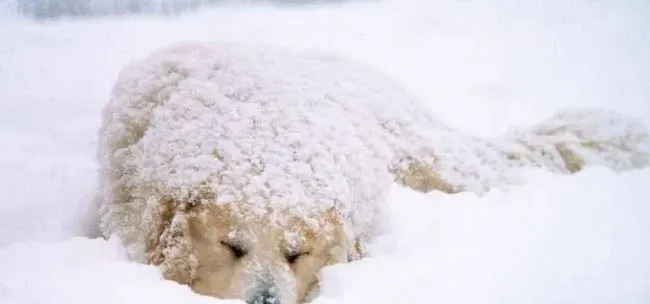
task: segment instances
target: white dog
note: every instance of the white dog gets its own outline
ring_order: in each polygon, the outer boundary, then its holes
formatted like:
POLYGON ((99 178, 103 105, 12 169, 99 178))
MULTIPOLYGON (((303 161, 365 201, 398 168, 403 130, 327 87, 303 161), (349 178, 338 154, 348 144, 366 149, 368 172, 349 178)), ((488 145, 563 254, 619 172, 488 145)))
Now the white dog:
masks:
POLYGON ((103 114, 99 152, 101 170, 98 197, 102 207, 101 230, 106 236, 119 235, 134 259, 161 266, 166 278, 191 286, 196 292, 223 298, 240 298, 252 303, 292 304, 305 302, 318 291, 318 272, 325 266, 357 259, 377 230, 390 184, 395 181, 419 191, 478 192, 518 182, 517 167, 544 167, 555 172, 573 173, 590 164, 604 165, 619 171, 648 165, 648 135, 643 125, 619 114, 603 110, 566 111, 529 129, 513 131, 498 139, 484 139, 464 134, 446 126, 391 79, 359 62, 334 54, 234 44, 184 44, 167 48, 123 70, 103 114))

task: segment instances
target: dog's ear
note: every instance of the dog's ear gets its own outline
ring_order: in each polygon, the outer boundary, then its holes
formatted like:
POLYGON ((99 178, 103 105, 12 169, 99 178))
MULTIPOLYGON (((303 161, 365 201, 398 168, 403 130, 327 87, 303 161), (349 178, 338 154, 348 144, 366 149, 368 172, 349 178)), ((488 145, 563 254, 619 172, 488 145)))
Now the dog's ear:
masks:
POLYGON ((164 197, 160 199, 160 203, 156 204, 154 209, 150 216, 149 220, 151 224, 151 229, 147 238, 146 250, 147 254, 147 262, 156 266, 162 264, 164 257, 164 249, 166 246, 165 238, 161 237, 166 233, 170 226, 174 215, 174 203, 172 199, 164 197))
POLYGON ((347 261, 349 262, 358 260, 364 257, 365 253, 362 245, 361 236, 354 237, 354 241, 350 242, 347 238, 346 232, 343 226, 344 219, 340 212, 338 208, 334 207, 330 207, 324 214, 325 220, 332 224, 339 229, 341 230, 336 233, 340 233, 346 240, 347 261))
POLYGON ((149 218, 154 224, 147 241, 147 263, 161 267, 164 278, 170 280, 183 284, 189 285, 193 277, 193 270, 189 258, 192 252, 191 243, 187 238, 187 226, 186 211, 193 206, 190 204, 180 204, 169 198, 163 198, 149 218))

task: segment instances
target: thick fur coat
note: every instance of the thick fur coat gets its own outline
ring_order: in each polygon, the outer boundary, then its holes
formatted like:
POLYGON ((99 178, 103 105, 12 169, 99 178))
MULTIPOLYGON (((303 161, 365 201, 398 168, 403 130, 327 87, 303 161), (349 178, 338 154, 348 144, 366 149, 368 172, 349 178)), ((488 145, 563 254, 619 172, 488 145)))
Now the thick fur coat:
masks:
POLYGON ((518 168, 541 167, 560 173, 573 173, 589 165, 603 165, 616 170, 627 170, 648 165, 649 137, 643 125, 618 113, 598 109, 566 111, 527 129, 513 130, 500 138, 488 139, 464 134, 447 126, 394 81, 360 62, 335 54, 248 45, 219 43, 176 45, 160 51, 123 69, 105 110, 99 137, 100 184, 97 197, 101 207, 101 231, 107 236, 116 235, 123 241, 134 260, 161 266, 166 277, 189 286, 203 294, 254 301, 274 299, 272 303, 293 303, 306 301, 318 290, 318 272, 322 267, 359 258, 379 228, 390 184, 394 181, 423 192, 436 190, 451 193, 469 190, 476 193, 521 182, 518 168))

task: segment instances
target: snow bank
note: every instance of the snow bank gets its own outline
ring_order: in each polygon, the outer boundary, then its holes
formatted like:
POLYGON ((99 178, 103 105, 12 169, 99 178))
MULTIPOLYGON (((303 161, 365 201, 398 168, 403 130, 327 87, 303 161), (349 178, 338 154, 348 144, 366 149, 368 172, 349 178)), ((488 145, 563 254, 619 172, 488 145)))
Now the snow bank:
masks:
POLYGON ((393 234, 382 240, 375 249, 376 256, 357 263, 331 267, 325 271, 322 297, 314 303, 591 303, 646 303, 650 297, 650 226, 647 182, 650 178, 650 170, 635 171, 618 174, 601 167, 594 167, 572 176, 559 176, 541 171, 535 173, 534 181, 509 192, 494 191, 481 198, 468 194, 455 195, 433 194, 425 195, 395 186, 391 201, 393 234))
MULTIPOLYGON (((0 249, 0 303, 6 304, 63 303, 148 303, 152 301, 156 303, 214 303, 214 299, 197 295, 188 288, 162 279, 158 270, 152 267, 127 262, 123 251, 117 242, 75 238, 66 241, 55 243, 39 243, 25 242, 0 249)), ((225 304, 229 301, 220 301, 225 304)))
MULTIPOLYGON (((470 194, 450 195, 436 193, 425 195, 395 185, 391 197, 391 233, 378 241, 373 248, 372 256, 356 263, 325 268, 322 293, 314 303, 459 303, 613 303, 646 303, 650 296, 650 226, 647 182, 650 178, 650 170, 632 171, 619 174, 596 166, 572 176, 559 176, 543 172, 535 172, 530 183, 507 192, 494 191, 481 198, 470 194)), ((56 243, 22 243, 0 248, 0 304, 67 303, 135 304, 152 301, 158 303, 243 303, 236 301, 226 301, 198 296, 184 286, 163 280, 157 268, 129 262, 118 242, 100 240, 73 239, 56 243)))

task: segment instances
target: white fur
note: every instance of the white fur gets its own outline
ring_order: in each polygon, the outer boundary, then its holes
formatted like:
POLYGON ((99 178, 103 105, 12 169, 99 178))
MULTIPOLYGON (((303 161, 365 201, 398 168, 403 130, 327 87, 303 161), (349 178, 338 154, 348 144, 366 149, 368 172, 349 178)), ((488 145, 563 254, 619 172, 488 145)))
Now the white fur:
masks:
POLYGON ((481 193, 487 189, 517 182, 516 166, 543 166, 559 172, 567 171, 553 146, 558 142, 573 144, 588 164, 602 164, 621 170, 647 165, 648 137, 643 126, 621 115, 602 110, 576 111, 564 113, 534 128, 514 131, 499 139, 484 139, 462 134, 446 126, 392 80, 361 63, 338 55, 246 45, 216 44, 184 44, 165 49, 124 69, 104 110, 100 138, 99 158, 101 167, 99 199, 102 205, 102 230, 107 235, 116 234, 128 245, 136 259, 143 260, 147 233, 160 200, 167 196, 188 203, 201 203, 207 193, 217 204, 244 201, 263 210, 267 207, 307 218, 332 207, 344 214, 351 237, 373 232, 395 174, 408 171, 413 161, 431 169, 455 189, 481 193), (595 137, 614 149, 599 151, 583 147, 583 143, 595 137), (504 156, 509 153, 518 154, 516 162, 504 156), (562 131, 547 135, 558 123, 562 131))

